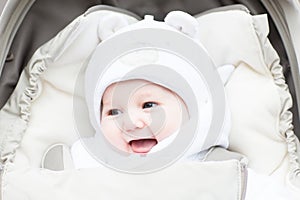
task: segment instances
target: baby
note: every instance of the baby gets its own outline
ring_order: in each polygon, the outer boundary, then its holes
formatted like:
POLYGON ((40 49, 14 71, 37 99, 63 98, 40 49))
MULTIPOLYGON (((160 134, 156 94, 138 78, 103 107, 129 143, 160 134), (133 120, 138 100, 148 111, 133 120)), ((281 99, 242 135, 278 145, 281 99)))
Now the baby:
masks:
MULTIPOLYGON (((99 44, 91 57, 86 69, 85 80, 85 97, 91 123, 96 133, 93 137, 76 141, 71 148, 75 168, 82 168, 95 167, 100 165, 93 156, 90 145, 97 146, 97 142, 107 141, 108 146, 112 149, 130 154, 138 154, 147 155, 167 148, 174 140, 186 142, 182 147, 176 146, 177 154, 182 153, 184 158, 191 160, 202 160, 212 146, 228 147, 228 138, 230 126, 229 108, 224 101, 224 88, 221 82, 226 83, 234 68, 231 64, 216 68, 202 46, 194 38, 197 34, 197 20, 186 13, 179 12, 174 15, 175 19, 171 20, 172 16, 167 16, 165 22, 157 22, 148 16, 139 23, 129 26, 133 32, 137 29, 146 30, 145 35, 137 32, 140 42, 131 41, 127 46, 137 45, 136 50, 116 55, 117 59, 112 57, 112 60, 107 63, 102 63, 106 60, 101 56, 101 52, 107 52, 109 41, 118 40, 118 34, 123 35, 121 30, 109 37, 100 30, 100 36, 106 35, 103 44, 99 44), (147 43, 149 26, 157 30, 155 34, 164 34, 167 30, 170 34, 162 43, 166 49, 155 47, 153 41, 147 43), (221 92, 217 104, 221 105, 214 111, 213 107, 217 100, 212 99, 207 83, 203 77, 207 73, 221 92), (185 58, 166 48, 183 49, 189 49, 194 48, 197 53, 197 61, 193 64, 185 58), (182 127, 187 123, 194 124, 186 131, 182 131, 182 127), (174 23, 178 18, 183 19, 178 21, 184 25, 179 27, 174 23), (209 132, 211 126, 217 127, 210 136, 209 132), (178 38, 178 43, 172 40, 178 38), (219 116, 213 120, 213 115, 219 116), (175 46, 171 47, 171 41, 175 46)), ((180 52, 188 57, 195 58, 189 51, 180 52)), ((122 44, 119 48, 127 47, 126 41, 122 40, 122 44)), ((108 154, 101 150, 97 150, 98 154, 108 154)), ((115 19, 120 25, 122 20, 115 19)), ((104 20, 101 24, 105 27, 104 20)), ((107 23, 111 23, 111 17, 107 23)), ((127 35, 132 38, 132 34, 127 35)))

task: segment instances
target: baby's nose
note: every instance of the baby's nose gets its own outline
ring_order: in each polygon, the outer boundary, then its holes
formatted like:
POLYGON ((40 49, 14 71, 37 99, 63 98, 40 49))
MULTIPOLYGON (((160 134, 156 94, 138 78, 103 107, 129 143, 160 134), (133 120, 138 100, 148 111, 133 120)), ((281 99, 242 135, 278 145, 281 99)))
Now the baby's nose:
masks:
POLYGON ((137 129, 142 129, 150 125, 151 123, 151 116, 147 113, 145 113, 141 111, 131 111, 126 115, 124 116, 123 121, 123 129, 127 132, 133 131, 137 129))

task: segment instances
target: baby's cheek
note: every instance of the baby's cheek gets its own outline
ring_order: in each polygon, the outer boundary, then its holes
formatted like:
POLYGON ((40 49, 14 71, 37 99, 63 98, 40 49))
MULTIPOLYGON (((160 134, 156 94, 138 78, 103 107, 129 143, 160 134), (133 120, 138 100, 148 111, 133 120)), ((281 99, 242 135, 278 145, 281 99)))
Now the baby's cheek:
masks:
POLYGON ((168 123, 172 125, 173 126, 177 127, 181 124, 182 118, 182 112, 181 108, 177 106, 174 106, 168 114, 167 117, 168 123))
POLYGON ((113 123, 110 122, 106 120, 103 120, 101 123, 101 130, 103 135, 110 141, 113 139, 113 135, 116 134, 116 130, 113 124, 113 123))
POLYGON ((122 132, 118 127, 113 120, 103 120, 101 124, 101 129, 104 136, 108 141, 111 145, 118 149, 122 151, 129 152, 130 152, 130 147, 128 143, 123 139, 122 132))

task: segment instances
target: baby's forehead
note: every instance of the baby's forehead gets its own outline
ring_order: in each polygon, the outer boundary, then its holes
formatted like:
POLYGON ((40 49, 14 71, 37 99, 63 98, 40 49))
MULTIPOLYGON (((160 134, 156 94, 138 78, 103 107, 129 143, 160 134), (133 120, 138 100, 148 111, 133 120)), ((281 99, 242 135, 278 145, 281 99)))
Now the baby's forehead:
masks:
POLYGON ((131 80, 128 80, 116 82, 111 84, 106 88, 104 93, 102 97, 102 100, 114 98, 118 98, 125 97, 130 95, 137 94, 141 96, 142 97, 147 97, 147 96, 163 94, 166 95, 173 95, 178 96, 175 92, 163 86, 150 81, 145 80, 141 79, 135 79, 131 80))

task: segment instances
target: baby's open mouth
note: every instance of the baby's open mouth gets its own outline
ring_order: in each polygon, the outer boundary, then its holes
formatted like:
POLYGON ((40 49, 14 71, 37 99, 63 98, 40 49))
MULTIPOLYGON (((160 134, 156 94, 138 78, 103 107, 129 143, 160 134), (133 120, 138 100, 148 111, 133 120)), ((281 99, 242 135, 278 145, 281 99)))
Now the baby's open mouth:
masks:
POLYGON ((152 138, 146 138, 148 139, 143 139, 133 140, 129 142, 129 144, 134 153, 147 153, 158 143, 156 139, 152 138))

